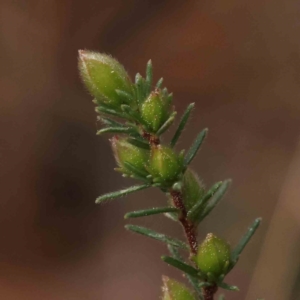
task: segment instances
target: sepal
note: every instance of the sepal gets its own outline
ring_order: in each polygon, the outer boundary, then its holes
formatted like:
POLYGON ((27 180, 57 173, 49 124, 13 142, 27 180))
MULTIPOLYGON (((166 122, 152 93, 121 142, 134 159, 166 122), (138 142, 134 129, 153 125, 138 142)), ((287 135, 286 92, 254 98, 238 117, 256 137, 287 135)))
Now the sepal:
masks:
POLYGON ((194 258, 195 262, 199 268, 206 276, 209 282, 213 282, 218 281, 218 277, 225 275, 227 272, 229 267, 231 250, 230 249, 230 245, 225 241, 221 239, 210 233, 207 236, 203 242, 199 247, 197 255, 194 258))
POLYGON ((133 103, 133 86, 127 73, 120 63, 109 55, 83 50, 79 50, 79 61, 78 63, 81 77, 88 90, 96 99, 99 104, 105 104, 112 108, 119 110, 120 105, 124 103, 133 103))
POLYGON ((188 211, 204 196, 205 191, 203 183, 200 181, 196 173, 194 173, 189 167, 184 174, 182 181, 182 186, 183 200, 185 207, 188 211))
POLYGON ((125 174, 132 175, 145 176, 145 177, 149 174, 146 169, 149 162, 150 151, 136 146, 129 142, 128 142, 126 138, 122 138, 115 136, 110 140, 111 142, 112 148, 117 162, 120 168, 125 174))
POLYGON ((189 290, 185 285, 174 280, 166 276, 163 276, 163 284, 164 284, 162 289, 163 293, 163 297, 162 300, 196 300, 195 296, 189 290))
POLYGON ((178 178, 180 176, 183 169, 183 163, 181 157, 174 152, 174 150, 166 146, 158 145, 159 146, 152 147, 150 159, 149 170, 155 181, 163 184, 167 186, 172 185, 178 178))
POLYGON ((146 101, 144 101, 142 105, 140 110, 141 112, 141 117, 147 125, 147 129, 151 131, 152 133, 156 133, 167 120, 170 114, 169 111, 169 106, 164 99, 163 95, 157 90, 150 94, 146 101))

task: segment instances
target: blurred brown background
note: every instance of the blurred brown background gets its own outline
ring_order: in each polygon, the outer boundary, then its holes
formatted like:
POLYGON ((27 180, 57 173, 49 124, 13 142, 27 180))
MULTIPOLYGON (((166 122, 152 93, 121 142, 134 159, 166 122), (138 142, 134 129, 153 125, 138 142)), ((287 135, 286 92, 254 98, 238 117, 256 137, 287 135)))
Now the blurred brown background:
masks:
MULTIPOLYGON (((181 113, 189 102, 196 102, 196 110, 180 145, 187 148, 199 130, 207 126, 210 130, 209 138, 193 164, 208 186, 217 180, 232 177, 233 185, 226 198, 204 222, 199 233, 202 239, 209 230, 235 244, 255 217, 263 216, 263 224, 227 281, 240 287, 241 293, 225 293, 230 300, 263 298, 273 300, 300 299, 300 183, 300 151, 298 145, 300 118, 299 2, 295 0, 263 1, 259 0, 149 1, 128 0, 90 1, 52 0, 48 1, 26 0, 2 0, 0 6, 1 61, 0 76, 1 105, 0 166, 1 185, 0 234, 0 299, 9 300, 77 300, 160 299, 161 273, 179 278, 178 273, 162 263, 159 256, 167 253, 165 246, 142 237, 124 231, 124 213, 133 209, 164 204, 164 198, 158 191, 144 192, 98 207, 93 202, 99 194, 130 185, 112 170, 115 164, 106 138, 96 137, 95 132, 98 126, 91 98, 84 90, 77 75, 77 49, 90 49, 110 53, 122 62, 132 77, 137 72, 143 72, 148 58, 153 60, 156 80, 163 75, 167 88, 175 93, 175 105, 181 113)), ((180 236, 180 228, 160 217, 136 221, 159 231, 180 236)))

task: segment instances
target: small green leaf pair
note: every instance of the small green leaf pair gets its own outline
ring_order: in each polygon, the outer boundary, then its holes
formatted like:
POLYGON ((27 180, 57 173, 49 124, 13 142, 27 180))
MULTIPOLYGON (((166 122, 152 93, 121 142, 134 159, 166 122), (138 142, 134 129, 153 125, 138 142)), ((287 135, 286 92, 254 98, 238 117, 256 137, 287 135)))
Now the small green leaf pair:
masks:
POLYGON ((119 167, 118 171, 133 177, 149 181, 149 179, 154 183, 160 183, 166 186, 170 186, 177 177, 180 176, 183 169, 183 158, 179 156, 170 148, 159 145, 151 147, 151 151, 135 145, 127 138, 123 138, 116 136, 111 139, 112 148, 119 167))

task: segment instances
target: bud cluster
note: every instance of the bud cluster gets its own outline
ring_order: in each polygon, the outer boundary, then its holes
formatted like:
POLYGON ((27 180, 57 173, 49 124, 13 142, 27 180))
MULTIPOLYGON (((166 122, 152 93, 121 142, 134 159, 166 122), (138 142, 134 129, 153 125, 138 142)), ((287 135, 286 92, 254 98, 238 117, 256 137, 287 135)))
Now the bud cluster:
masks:
POLYGON ((162 78, 153 86, 153 73, 151 60, 147 65, 145 79, 138 73, 133 82, 121 64, 111 56, 90 51, 79 50, 79 68, 82 80, 90 94, 94 97, 93 101, 96 105, 96 111, 104 126, 97 134, 110 133, 115 135, 110 139, 117 166, 116 170, 126 177, 131 177, 142 181, 142 185, 133 186, 120 191, 106 194, 97 198, 96 203, 128 194, 151 186, 160 188, 167 195, 170 200, 166 207, 160 207, 137 211, 126 214, 125 218, 133 218, 163 213, 182 225, 189 245, 183 242, 142 227, 127 224, 127 229, 150 237, 168 244, 172 257, 161 257, 165 262, 184 272, 196 292, 192 294, 185 286, 164 276, 163 300, 183 300, 210 299, 219 287, 230 290, 237 290, 235 286, 230 286, 223 282, 224 277, 235 265, 243 249, 260 223, 258 218, 232 252, 228 243, 212 234, 208 234, 206 238, 200 245, 197 241, 197 226, 212 210, 219 202, 229 186, 230 181, 218 182, 207 190, 198 176, 189 166, 199 149, 207 133, 207 129, 201 131, 188 151, 177 152, 174 148, 186 124, 194 104, 189 105, 182 117, 170 143, 166 145, 161 143, 161 136, 173 124, 176 114, 172 105, 172 96, 166 88, 162 88, 162 78), (187 264, 178 252, 178 247, 189 251, 191 264, 187 264))
POLYGON ((160 136, 172 123, 175 117, 175 113, 171 108, 172 94, 169 94, 166 88, 162 89, 160 86, 163 80, 160 80, 153 91, 151 91, 152 81, 152 66, 151 61, 148 63, 146 72, 147 74, 145 79, 138 74, 135 83, 133 83, 123 67, 111 56, 88 51, 81 50, 79 53, 79 67, 82 79, 88 90, 95 98, 94 102, 97 106, 96 111, 100 114, 100 118, 107 127, 101 130, 99 134, 106 132, 119 133, 127 136, 116 136, 111 139, 112 147, 119 167, 117 170, 122 172, 126 176, 138 177, 149 183, 155 183, 167 187, 171 186, 173 182, 182 176, 183 169, 183 158, 179 155, 170 147, 160 146, 160 136))

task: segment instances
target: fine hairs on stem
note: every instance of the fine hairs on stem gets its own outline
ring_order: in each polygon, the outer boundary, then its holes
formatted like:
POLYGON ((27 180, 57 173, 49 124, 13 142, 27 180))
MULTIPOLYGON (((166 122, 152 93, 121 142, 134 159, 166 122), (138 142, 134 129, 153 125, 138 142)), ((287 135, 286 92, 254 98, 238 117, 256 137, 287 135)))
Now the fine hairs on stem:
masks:
MULTIPOLYGON (((179 151, 175 150, 176 145, 195 106, 192 102, 186 109, 182 116, 170 142, 162 143, 162 135, 173 125, 177 113, 172 104, 173 95, 167 89, 162 87, 163 81, 162 77, 155 85, 153 81, 153 71, 151 59, 147 64, 145 77, 137 73, 133 83, 122 65, 115 59, 109 55, 85 50, 79 50, 79 69, 82 80, 87 89, 94 99, 98 120, 102 122, 103 128, 96 133, 100 135, 105 133, 114 135, 110 140, 117 165, 116 170, 124 176, 136 179, 139 184, 117 191, 108 193, 97 198, 96 203, 101 203, 145 189, 153 187, 160 189, 167 199, 165 206, 147 208, 137 211, 129 212, 125 215, 125 219, 145 217, 151 215, 162 214, 176 222, 180 223, 186 238, 185 242, 141 226, 129 225, 124 226, 129 231, 146 236, 166 244, 170 255, 160 257, 163 261, 182 272, 190 283, 190 287, 163 275, 162 300, 213 300, 219 288, 231 291, 238 291, 237 287, 224 282, 226 276, 236 264, 243 250, 260 224, 261 219, 257 217, 235 247, 231 248, 227 241, 216 236, 212 233, 208 233, 205 239, 200 243, 197 236, 197 230, 201 222, 216 206, 223 197, 230 185, 231 180, 226 180, 215 183, 212 187, 206 189, 196 173, 191 169, 190 165, 200 149, 207 135, 208 130, 204 129, 197 135, 194 141, 187 151, 183 150, 179 151)), ((224 295, 220 295, 219 300, 224 299, 224 295)))

